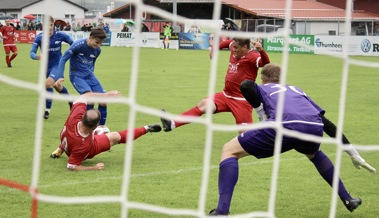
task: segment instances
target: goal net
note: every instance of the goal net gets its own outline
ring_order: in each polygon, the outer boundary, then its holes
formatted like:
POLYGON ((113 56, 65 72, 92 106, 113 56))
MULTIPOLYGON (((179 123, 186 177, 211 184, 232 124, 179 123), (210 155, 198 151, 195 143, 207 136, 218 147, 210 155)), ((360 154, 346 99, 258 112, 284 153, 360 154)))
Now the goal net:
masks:
MULTIPOLYGON (((58 101, 76 100, 78 96, 75 91, 70 91, 70 98, 46 92, 45 85, 48 47, 42 47, 43 58, 40 63, 38 83, 29 82, 0 72, 0 83, 38 93, 35 129, 27 131, 34 131, 34 138, 29 139, 33 147, 33 154, 22 154, 33 157, 31 172, 30 184, 20 184, 18 178, 0 177, 0 185, 28 192, 32 198, 31 217, 38 217, 41 205, 48 210, 50 203, 63 208, 72 207, 71 214, 86 214, 76 205, 98 205, 105 212, 98 216, 135 217, 207 217, 208 211, 217 205, 217 187, 210 188, 212 184, 217 186, 218 158, 221 154, 222 144, 215 147, 214 142, 220 143, 216 137, 223 133, 235 133, 239 130, 247 128, 256 129, 268 127, 271 125, 257 122, 247 126, 238 126, 231 124, 220 124, 214 121, 214 116, 209 105, 205 114, 194 121, 192 117, 182 117, 181 121, 193 121, 194 128, 203 128, 202 143, 194 145, 202 157, 193 157, 194 160, 200 160, 202 164, 197 164, 192 168, 181 168, 179 160, 174 166, 179 167, 159 172, 135 173, 133 169, 142 167, 137 160, 145 155, 137 152, 130 133, 125 148, 122 174, 112 177, 112 167, 106 168, 107 173, 97 172, 99 176, 93 181, 88 181, 85 176, 94 176, 86 173, 77 173, 76 176, 85 181, 78 187, 78 192, 84 195, 59 195, 42 191, 54 185, 58 189, 73 183, 61 177, 64 164, 58 170, 55 164, 51 166, 42 166, 46 155, 43 138, 48 135, 58 143, 60 130, 53 129, 42 119, 46 97, 58 101), (167 185, 163 187, 170 187, 170 196, 165 195, 165 190, 151 189, 159 195, 146 200, 149 196, 130 197, 138 194, 133 189, 139 190, 163 183, 168 183, 173 180, 161 181, 152 180, 149 185, 132 183, 133 178, 162 174, 177 179, 190 180, 191 175, 185 175, 193 171, 197 171, 199 178, 193 185, 183 182, 181 187, 167 185), (116 184, 108 189, 96 190, 96 193, 89 191, 79 191, 86 188, 87 183, 105 183, 116 184), (187 197, 180 194, 182 189, 196 197, 196 204, 189 203, 187 207, 175 206, 180 201, 185 202, 187 197), (48 185, 44 180, 41 188, 41 178, 45 171, 56 171, 55 179, 48 185), (145 215, 133 214, 133 210, 148 211, 145 215), (159 198, 159 204, 150 203, 159 198), (117 204, 118 206, 107 208, 111 204, 117 204), (115 183, 111 180, 121 181, 115 183)), ((282 69, 281 83, 285 85, 291 72, 289 65, 291 58, 290 47, 294 45, 307 50, 314 51, 314 46, 295 41, 291 37, 291 22, 292 0, 285 0, 284 24, 282 30, 269 33, 263 32, 227 31, 221 29, 219 24, 223 2, 219 0, 209 2, 213 6, 212 22, 194 22, 197 26, 212 31, 215 43, 223 37, 237 37, 251 39, 263 39, 279 37, 283 40, 283 48, 277 61, 281 63, 282 69)), ((340 77, 340 90, 338 107, 337 138, 317 138, 302 134, 295 135, 298 137, 335 145, 335 178, 339 177, 343 159, 342 131, 344 126, 349 77, 352 67, 375 69, 379 68, 379 63, 350 57, 348 48, 350 35, 343 34, 342 52, 322 52, 324 56, 341 60, 340 77)), ((151 107, 149 103, 145 105, 137 91, 141 83, 141 55, 143 48, 139 44, 131 49, 130 59, 120 58, 119 62, 130 62, 130 68, 119 70, 128 75, 128 94, 116 100, 98 99, 108 103, 110 109, 114 103, 128 106, 127 122, 123 126, 129 129, 135 128, 142 113, 152 117, 156 120, 163 116, 168 119, 176 119, 180 112, 168 112, 162 116, 161 107, 151 107)), ((262 204, 264 209, 253 210, 245 209, 245 213, 234 210, 230 217, 263 217, 272 218, 276 217, 279 174, 283 160, 280 155, 276 155, 268 163, 269 178, 264 181, 251 181, 251 183, 267 183, 267 196, 262 204)), ((140 0, 122 1, 124 5, 131 4, 135 14, 153 14, 165 20, 191 26, 191 20, 147 4, 140 0)), ((184 141, 197 141, 195 135, 182 131, 169 134, 189 134, 177 141, 166 133, 159 133, 168 137, 164 142, 160 142, 164 137, 154 139, 150 136, 148 146, 152 147, 156 144, 165 143, 165 147, 160 150, 152 149, 157 157, 150 163, 158 165, 160 160, 169 161, 171 152, 170 143, 180 144, 184 141)), ((219 90, 218 86, 219 78, 218 72, 225 72, 226 66, 220 67, 220 63, 228 60, 220 60, 220 51, 215 49, 207 73, 207 96, 211 96, 219 90)), ((336 217, 338 197, 336 190, 324 197, 330 201, 329 217, 336 217)), ((351 31, 352 0, 347 0, 344 27, 347 33, 351 31)), ((374 143, 370 144, 354 145, 360 151, 379 151, 379 146, 374 143)), ((48 9, 58 10, 62 1, 50 1, 45 2, 48 9)), ((135 29, 142 29, 144 24, 144 16, 135 16, 135 29)), ((242 196, 250 198, 259 198, 254 195, 258 190, 251 190, 245 185, 246 193, 242 196)), ((161 0, 159 4, 184 4, 185 1, 161 0)), ((189 93, 183 93, 183 97, 176 95, 172 102, 182 102, 189 93)), ((174 155, 191 155, 190 150, 183 146, 183 151, 174 155)), ((266 161, 255 160, 241 163, 249 166, 266 161)), ((240 197, 234 196, 232 201, 240 203, 239 208, 251 206, 235 199, 240 197)), ((134 35, 137 40, 142 37, 142 33, 135 30, 134 35)), ((291 134, 279 127, 278 135, 291 134)), ((181 82, 182 81, 167 81, 168 87, 181 82)), ((46 33, 43 38, 43 44, 48 44, 49 39, 46 33)), ((375 116, 360 111, 356 111, 363 116, 375 116)), ((2 188, 3 195, 6 199, 9 192, 2 188)), ((183 63, 191 61, 196 68, 196 60, 183 60, 183 63)), ((46 18, 43 28, 48 29, 48 22, 46 18)), ((316 81, 309 86, 317 86, 320 81, 316 81)), ((333 187, 338 186, 338 181, 334 179, 333 187)), ((328 67, 320 64, 320 71, 328 67)), ((51 211, 53 216, 61 211, 51 211)), ((194 69, 182 69, 188 73, 194 69)), ((168 95, 159 98, 173 98, 168 95)), ((366 196, 371 193, 359 193, 366 196)), ((279 112, 284 109, 278 106, 279 112)), ((275 154, 280 152, 276 147, 275 154)), ((113 118, 107 120, 110 124, 113 118)), ((242 178, 245 172, 240 172, 242 178)), ((117 86, 109 89, 118 89, 117 86)), ((209 1, 197 1, 200 3, 209 1)), ((164 73, 159 77, 165 77, 164 73)), ((65 84, 69 84, 68 78, 65 84)), ((374 125, 370 131, 374 131, 374 125)), ((323 182, 321 177, 317 179, 323 182)))

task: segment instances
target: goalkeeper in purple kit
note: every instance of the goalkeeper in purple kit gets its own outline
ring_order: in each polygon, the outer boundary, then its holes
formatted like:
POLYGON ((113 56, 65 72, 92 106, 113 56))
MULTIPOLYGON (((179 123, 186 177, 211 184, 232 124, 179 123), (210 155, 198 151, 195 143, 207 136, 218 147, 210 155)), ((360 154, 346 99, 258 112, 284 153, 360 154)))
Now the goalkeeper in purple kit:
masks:
MULTIPOLYGON (((74 42, 64 54, 60 60, 58 71, 63 74, 66 62, 70 59, 70 64, 69 75, 71 83, 78 92, 81 95, 88 92, 105 93, 105 91, 99 81, 95 76, 94 71, 95 63, 101 52, 100 46, 103 43, 107 36, 103 29, 92 29, 89 38, 85 39, 80 39, 74 42)), ((99 125, 105 125, 107 114, 107 105, 104 103, 98 105, 98 109, 101 113, 101 117, 99 125)), ((94 105, 88 105, 88 109, 92 109, 94 105)))
MULTIPOLYGON (((283 85, 279 85, 280 73, 281 70, 279 65, 269 64, 264 66, 261 72, 262 85, 257 85, 254 81, 246 80, 241 83, 241 92, 257 113, 260 120, 268 122, 275 122, 276 118, 276 111, 279 95, 283 91, 284 97, 283 113, 281 123, 285 129, 315 136, 322 137, 324 131, 331 135, 336 134, 335 125, 322 115, 326 112, 321 108, 308 96, 299 88, 295 86, 283 85)), ((274 152, 276 133, 275 127, 250 130, 241 134, 225 144, 222 151, 218 182, 219 199, 217 208, 210 211, 209 215, 228 215, 234 188, 238 179, 238 159, 251 155, 259 159, 273 156, 274 152)), ((282 135, 281 154, 293 149, 300 153, 305 155, 314 165, 325 181, 332 187, 334 168, 332 161, 320 150, 320 143, 306 140, 292 136, 282 135)), ((340 178, 337 192, 345 207, 352 213, 363 201, 359 198, 353 198, 346 189, 340 178)), ((353 161, 354 165, 359 168, 364 167, 374 174, 377 170, 365 162, 351 144, 348 151, 353 161)))

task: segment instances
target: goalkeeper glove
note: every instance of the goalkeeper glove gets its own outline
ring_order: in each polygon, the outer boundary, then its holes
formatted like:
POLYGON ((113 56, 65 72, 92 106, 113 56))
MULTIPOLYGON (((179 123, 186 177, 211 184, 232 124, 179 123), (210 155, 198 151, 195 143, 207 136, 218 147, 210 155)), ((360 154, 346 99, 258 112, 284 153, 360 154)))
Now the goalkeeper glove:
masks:
POLYGON ((260 122, 267 121, 267 117, 266 114, 261 115, 263 116, 258 116, 258 118, 260 122))
POLYGON ((253 109, 256 111, 256 112, 258 116, 259 121, 262 122, 267 120, 267 115, 265 113, 262 102, 259 107, 253 109))
POLYGON ((367 163, 365 161, 360 155, 354 155, 356 156, 351 156, 351 159, 353 163, 357 169, 365 168, 366 169, 370 172, 372 173, 376 173, 376 169, 367 163))
POLYGON ((376 173, 376 169, 367 163, 365 161, 359 154, 358 152, 352 144, 350 144, 346 146, 345 150, 350 156, 354 165, 357 169, 361 169, 362 167, 366 169, 372 173, 376 173))

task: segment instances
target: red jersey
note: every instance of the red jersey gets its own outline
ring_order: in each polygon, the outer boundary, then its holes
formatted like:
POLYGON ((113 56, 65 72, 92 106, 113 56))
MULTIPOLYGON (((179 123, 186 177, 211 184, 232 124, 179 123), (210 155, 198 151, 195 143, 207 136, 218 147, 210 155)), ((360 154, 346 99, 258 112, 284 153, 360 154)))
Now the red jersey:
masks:
POLYGON ((10 25, 9 26, 5 25, 0 29, 1 34, 2 32, 3 40, 3 45, 6 46, 13 46, 15 45, 14 34, 14 27, 10 25))
POLYGON ((228 97, 239 99, 245 99, 240 91, 240 85, 244 80, 248 79, 254 81, 256 80, 257 75, 259 67, 262 67, 270 62, 269 58, 266 52, 263 50, 260 52, 258 52, 253 49, 249 50, 247 54, 238 59, 235 55, 233 51, 232 42, 234 40, 227 40, 219 44, 220 49, 224 48, 229 47, 230 51, 231 51, 227 73, 225 77, 224 94, 228 97))
POLYGON ((79 122, 81 122, 83 115, 87 109, 87 104, 80 102, 76 102, 73 106, 69 116, 67 119, 65 124, 61 132, 60 137, 61 148, 62 147, 69 158, 67 167, 72 168, 77 166, 81 164, 88 156, 90 154, 91 148, 94 144, 94 136, 92 132, 88 135, 82 135, 79 130, 79 122))

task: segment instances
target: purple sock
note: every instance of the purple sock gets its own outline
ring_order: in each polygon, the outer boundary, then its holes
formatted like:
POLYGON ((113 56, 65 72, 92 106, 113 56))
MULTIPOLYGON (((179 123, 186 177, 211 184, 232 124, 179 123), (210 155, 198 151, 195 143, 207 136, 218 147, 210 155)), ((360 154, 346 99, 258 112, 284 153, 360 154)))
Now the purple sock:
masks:
POLYGON ((218 205, 216 211, 219 214, 228 214, 231 202, 234 189, 235 186, 238 180, 238 169, 239 171, 238 163, 238 159, 233 157, 226 159, 220 163, 219 175, 218 182, 219 196, 219 200, 218 205))
MULTIPOLYGON (((315 155, 315 156, 311 161, 315 166, 319 173, 332 188, 334 170, 334 166, 330 159, 321 151, 318 151, 315 155)), ((347 200, 351 199, 351 197, 348 193, 345 187, 340 178, 339 177, 339 181, 338 194, 341 200, 347 200)))

